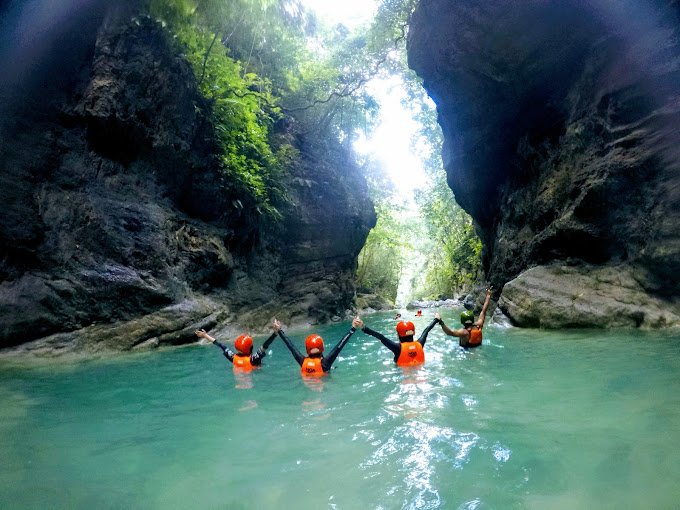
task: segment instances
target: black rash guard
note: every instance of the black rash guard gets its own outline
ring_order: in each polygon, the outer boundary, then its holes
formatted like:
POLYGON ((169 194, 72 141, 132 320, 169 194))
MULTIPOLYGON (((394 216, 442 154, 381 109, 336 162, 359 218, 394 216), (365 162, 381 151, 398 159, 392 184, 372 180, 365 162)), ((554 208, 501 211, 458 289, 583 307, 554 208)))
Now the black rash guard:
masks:
MULTIPOLYGON (((348 333, 336 344, 328 355, 328 356, 321 356, 321 364, 323 372, 329 372, 333 363, 352 335, 357 330, 353 327, 351 327, 348 333)), ((305 358, 293 344, 291 340, 290 340, 281 329, 278 334, 291 352, 297 363, 301 366, 305 358)))
MULTIPOLYGON (((264 343, 264 344, 253 353, 252 353, 250 357, 250 361, 253 366, 259 366, 262 364, 262 360, 266 355, 266 351, 269 347, 276 337, 276 333, 272 333, 268 339, 264 343)), ((231 362, 233 363, 233 358, 236 353, 232 351, 228 348, 219 342, 215 340, 214 344, 221 348, 225 357, 231 362)))
MULTIPOLYGON (((380 340, 384 346, 388 348, 394 355, 394 361, 397 362, 401 352, 401 342, 395 342, 389 339, 380 333, 373 330, 366 326, 365 325, 362 331, 380 340)), ((438 319, 433 319, 430 325, 427 326, 418 340, 419 343, 424 347, 428 335, 432 328, 438 323, 438 319)), ((404 341, 407 342, 413 341, 413 336, 404 337, 404 341)))

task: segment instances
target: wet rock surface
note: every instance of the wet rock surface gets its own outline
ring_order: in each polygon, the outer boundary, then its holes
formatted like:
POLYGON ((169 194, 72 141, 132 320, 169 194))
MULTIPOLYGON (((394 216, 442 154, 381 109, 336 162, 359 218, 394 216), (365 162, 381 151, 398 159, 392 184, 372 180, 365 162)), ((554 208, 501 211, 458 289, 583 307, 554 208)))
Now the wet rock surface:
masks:
MULTIPOLYGON (((671 306, 680 293, 680 161, 678 126, 680 122, 680 79, 679 10, 677 2, 665 1, 604 3, 572 1, 558 2, 490 0, 482 1, 422 0, 414 14, 409 35, 409 64, 423 77, 425 87, 435 101, 445 139, 443 158, 449 183, 459 203, 473 216, 484 244, 483 263, 490 282, 497 290, 532 267, 561 263, 576 267, 616 267, 634 275, 642 292, 671 306)), ((522 304, 515 300, 515 323, 528 324, 518 316, 522 304)), ((553 323, 579 325, 588 321, 584 318, 553 323)), ((546 327, 554 317, 548 314, 537 322, 546 327)))
POLYGON ((280 222, 269 226, 220 171, 215 160, 217 152, 209 116, 209 105, 198 93, 193 73, 160 23, 144 15, 135 2, 111 4, 92 1, 63 30, 71 35, 54 35, 61 45, 49 46, 30 72, 32 83, 8 83, 0 94, 0 197, 4 207, 0 230, 0 348, 40 339, 48 352, 73 349, 130 349, 144 341, 149 346, 195 341, 186 331, 213 318, 261 331, 276 313, 293 323, 325 321, 349 308, 354 295, 353 276, 357 256, 375 217, 364 180, 348 155, 338 168, 305 148, 303 137, 296 139, 303 158, 283 185, 291 199, 280 222), (50 88, 42 86, 57 66, 65 72, 50 88))
POLYGON ((162 346, 187 344, 197 342, 194 332, 198 329, 211 329, 234 318, 217 303, 204 298, 197 300, 187 300, 138 318, 116 323, 93 324, 70 332, 58 333, 16 345, 1 351, 0 356, 8 358, 29 354, 44 357, 54 357, 66 355, 76 357, 89 357, 112 353, 123 350, 138 350, 151 349, 162 346))
POLYGON ((560 328, 595 328, 618 327, 653 329, 669 327, 680 328, 680 305, 650 296, 626 267, 594 266, 556 266, 538 266, 528 270, 506 284, 498 306, 514 325, 525 327, 560 328))

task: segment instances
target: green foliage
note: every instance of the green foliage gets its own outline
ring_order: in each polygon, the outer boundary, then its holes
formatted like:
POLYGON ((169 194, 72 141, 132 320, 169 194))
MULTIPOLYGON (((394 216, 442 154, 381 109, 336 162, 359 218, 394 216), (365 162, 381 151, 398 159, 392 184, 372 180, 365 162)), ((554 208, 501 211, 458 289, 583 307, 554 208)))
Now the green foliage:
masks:
POLYGON ((428 238, 432 241, 433 247, 429 252, 421 280, 415 291, 416 295, 429 299, 435 299, 441 296, 452 297, 470 289, 481 272, 481 256, 482 244, 475 232, 471 217, 455 202, 452 192, 446 184, 443 170, 435 179, 435 184, 430 192, 419 197, 420 210, 425 222, 428 238))
POLYGON ((292 134, 274 127, 283 117, 293 134, 303 134, 308 157, 344 161, 359 128, 368 131, 378 112, 378 105, 365 88, 368 81, 382 74, 402 74, 409 92, 408 108, 415 111, 424 128, 417 149, 426 156, 426 165, 436 186, 422 193, 418 201, 424 227, 406 214, 398 199, 387 191, 386 178, 374 167, 369 178, 379 219, 360 255, 357 276, 358 286, 394 299, 405 262, 413 262, 415 245, 428 257, 420 276, 420 295, 451 295, 469 285, 479 272, 480 245, 468 216, 456 205, 444 179, 439 157, 441 138, 434 109, 428 105, 419 82, 406 65, 405 44, 408 18, 418 0, 382 0, 372 25, 353 33, 342 26, 324 28, 302 8, 300 0, 150 0, 152 14, 168 23, 181 44, 197 78, 202 94, 211 101, 213 121, 221 150, 221 163, 230 180, 266 215, 277 216, 276 206, 284 198, 279 184, 285 171, 298 165, 298 150, 291 144, 292 134))
MULTIPOLYGON (((286 165, 291 165, 295 152, 291 145, 274 146, 270 136, 271 127, 282 115, 277 105, 278 98, 272 93, 272 82, 249 70, 240 62, 232 58, 221 37, 236 13, 235 8, 246 2, 193 2, 189 0, 151 0, 151 13, 167 22, 182 46, 186 58, 193 68, 202 94, 211 102, 213 123, 221 152, 219 156, 222 167, 239 193, 252 200, 257 210, 269 217, 280 217, 275 205, 282 200, 281 175, 286 165)), ((252 5, 268 3, 264 2, 248 2, 252 5)))
POLYGON ((349 146, 355 139, 357 129, 369 130, 378 112, 378 104, 366 89, 367 83, 373 78, 407 69, 405 61, 405 41, 406 19, 416 5, 416 0, 384 0, 379 6, 375 21, 369 26, 360 28, 352 32, 342 25, 326 28, 315 25, 315 30, 306 32, 312 44, 307 46, 316 48, 312 55, 306 49, 306 57, 300 60, 299 73, 290 83, 290 89, 281 102, 284 111, 294 113, 303 126, 304 131, 310 134, 318 144, 328 139, 339 140, 349 146))
POLYGON ((376 49, 369 51, 363 36, 351 35, 342 27, 326 30, 319 27, 314 18, 305 12, 299 0, 150 0, 152 14, 165 21, 176 35, 193 69, 203 95, 212 102, 212 115, 221 150, 223 168, 232 181, 250 197, 262 211, 277 216, 275 205, 284 199, 279 183, 283 172, 296 164, 296 151, 291 144, 292 136, 271 136, 276 122, 284 117, 295 117, 295 123, 286 123, 297 133, 304 135, 305 147, 315 158, 347 158, 337 150, 344 141, 344 152, 350 150, 357 128, 366 126, 377 109, 376 103, 363 89, 366 80, 376 72, 379 56, 376 49), (309 49, 309 39, 317 40, 317 45, 332 51, 315 52, 309 49))
POLYGON ((392 301, 396 299, 398 286, 405 255, 411 247, 410 238, 404 235, 403 223, 399 216, 400 210, 382 201, 375 203, 378 219, 376 227, 372 229, 362 250, 359 255, 356 279, 358 290, 362 292, 378 294, 392 301))
POLYGON ((446 182, 441 160, 442 135, 437 121, 436 110, 425 94, 419 79, 407 66, 404 45, 408 18, 417 4, 416 0, 383 0, 371 29, 363 36, 369 55, 362 58, 375 61, 380 60, 385 72, 401 75, 407 92, 407 98, 404 108, 410 110, 421 125, 421 131, 417 139, 413 141, 413 150, 421 157, 431 185, 417 194, 418 218, 406 217, 397 197, 389 196, 384 175, 374 169, 369 174, 377 205, 378 225, 370 234, 359 261, 358 283, 369 290, 387 290, 395 297, 399 279, 412 272, 412 297, 433 299, 443 296, 453 296, 469 289, 481 273, 481 242, 476 235, 471 218, 457 204, 446 182), (403 240, 398 248, 388 242, 395 239, 403 240), (404 272, 407 263, 410 268, 404 272))

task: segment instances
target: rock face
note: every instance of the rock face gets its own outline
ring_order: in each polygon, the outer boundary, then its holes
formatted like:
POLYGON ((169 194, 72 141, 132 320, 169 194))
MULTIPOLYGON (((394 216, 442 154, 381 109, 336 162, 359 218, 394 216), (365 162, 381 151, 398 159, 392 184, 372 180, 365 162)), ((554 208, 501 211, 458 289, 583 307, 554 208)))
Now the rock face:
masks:
POLYGON ((601 266, 534 266, 506 284, 498 306, 517 323, 530 327, 569 328, 635 327, 658 328, 680 325, 680 316, 673 312, 665 301, 649 295, 636 280, 629 267, 601 266))
MULTIPOLYGON (((275 312, 286 319, 314 322, 342 313, 352 305, 355 260, 376 218, 362 176, 348 156, 342 169, 311 158, 304 150, 300 165, 284 185, 292 199, 280 223, 268 227, 245 199, 236 195, 215 163, 216 148, 209 117, 209 105, 199 96, 192 71, 175 48, 167 31, 156 21, 139 14, 134 4, 88 1, 65 21, 44 31, 45 41, 27 40, 14 49, 15 39, 3 37, 0 65, 15 70, 0 81, 0 198, 4 207, 0 229, 0 348, 44 338, 31 348, 58 344, 57 350, 100 344, 104 347, 127 349, 139 344, 180 343, 195 340, 188 332, 202 324, 236 323, 251 328, 263 327, 275 312), (30 66, 17 64, 19 50, 31 56, 30 66)), ((18 33, 34 29, 20 12, 2 20, 18 33)), ((45 9, 59 9, 49 2, 43 2, 45 9)))
MULTIPOLYGON (((680 9, 676 1, 562 2, 491 0, 422 0, 413 16, 409 38, 409 64, 424 78, 424 85, 436 103, 445 139, 443 157, 449 183, 459 203, 474 217, 485 247, 483 263, 489 280, 497 289, 531 267, 544 266, 514 282, 512 296, 500 304, 517 325, 583 325, 591 311, 579 319, 577 308, 565 324, 547 313, 526 310, 540 286, 535 274, 551 275, 547 287, 570 289, 577 279, 595 307, 605 291, 612 300, 628 299, 630 286, 613 284, 605 289, 599 284, 597 268, 616 268, 633 279, 639 292, 650 295, 671 316, 678 313, 677 299, 680 295, 680 134, 680 53, 678 23, 680 9), (574 269, 567 271, 553 269, 566 265, 574 269)), ((662 326, 663 321, 642 319, 625 325, 662 326)), ((618 318, 604 324, 622 325, 618 318)), ((555 298, 554 305, 560 307, 561 298, 555 298)))

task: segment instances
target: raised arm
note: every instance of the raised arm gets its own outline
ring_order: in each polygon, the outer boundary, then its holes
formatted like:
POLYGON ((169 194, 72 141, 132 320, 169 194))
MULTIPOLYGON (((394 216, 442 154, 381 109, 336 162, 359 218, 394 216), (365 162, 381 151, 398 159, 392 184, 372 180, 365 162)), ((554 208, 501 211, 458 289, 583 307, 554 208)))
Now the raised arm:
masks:
POLYGON ((439 313, 438 312, 435 316, 435 317, 439 322, 440 325, 442 329, 446 335, 451 336, 457 337, 459 338, 465 334, 465 330, 464 329, 456 330, 452 330, 448 327, 446 325, 439 315, 439 313))
POLYGON ((208 334, 204 329, 195 331, 196 336, 203 338, 209 341, 213 344, 219 347, 222 351, 224 355, 229 361, 233 362, 234 353, 230 350, 224 345, 219 342, 213 337, 208 334))
POLYGON ((269 347, 273 341, 278 337, 277 332, 273 332, 269 337, 251 356, 251 363, 257 365, 261 364, 263 358, 266 357, 266 352, 269 347))
POLYGON ((266 351, 277 337, 277 333, 273 332, 263 344, 260 348, 266 351))
POLYGON ((432 329, 440 320, 439 318, 435 318, 425 329, 422 334, 418 341, 420 342, 422 346, 424 346, 428 335, 429 333, 432 329))
POLYGON ((273 328, 274 330, 280 337, 284 342, 290 351, 297 363, 301 366, 304 360, 304 356, 300 353, 289 338, 285 334, 281 328, 280 322, 274 319, 273 328))
POLYGON ((373 330, 366 326, 359 320, 361 324, 360 328, 361 328, 363 332, 372 336, 380 340, 382 344, 386 347, 397 357, 398 357, 401 351, 401 347, 399 343, 392 341, 380 333, 373 330))
POLYGON ((349 331, 333 348, 327 356, 322 359, 322 369, 326 372, 330 371, 331 366, 341 351, 347 343, 356 330, 355 327, 351 327, 349 331))
POLYGON ((487 310, 489 304, 493 289, 491 287, 487 288, 485 300, 476 325, 481 328, 484 324, 487 310))

